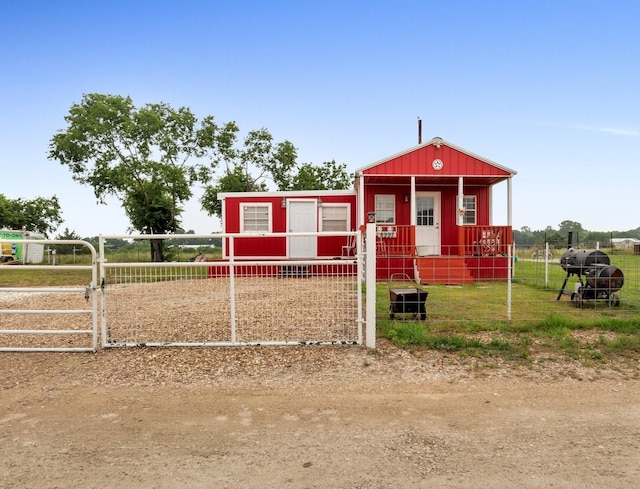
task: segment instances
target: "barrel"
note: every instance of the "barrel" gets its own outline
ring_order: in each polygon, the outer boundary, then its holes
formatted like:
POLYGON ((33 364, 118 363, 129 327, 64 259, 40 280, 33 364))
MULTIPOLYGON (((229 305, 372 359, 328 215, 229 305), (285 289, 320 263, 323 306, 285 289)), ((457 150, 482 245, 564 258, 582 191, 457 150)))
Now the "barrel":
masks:
POLYGON ((593 265, 593 266, 584 270, 584 274, 588 285, 597 290, 603 290, 609 292, 607 293, 615 292, 621 289, 624 283, 624 276, 622 270, 615 266, 607 265, 593 265))
POLYGON ((579 250, 569 249, 561 255, 560 264, 563 269, 569 273, 581 275, 584 273, 584 270, 595 265, 610 265, 610 260, 607 254, 598 250, 579 250))

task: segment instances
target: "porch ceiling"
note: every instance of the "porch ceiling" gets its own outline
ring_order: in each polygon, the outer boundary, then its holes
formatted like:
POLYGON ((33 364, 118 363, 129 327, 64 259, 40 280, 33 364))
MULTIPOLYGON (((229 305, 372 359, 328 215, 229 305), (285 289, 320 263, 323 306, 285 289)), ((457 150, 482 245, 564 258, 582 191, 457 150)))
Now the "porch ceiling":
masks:
MULTIPOLYGON (((410 185, 411 179, 411 175, 365 175, 364 174, 365 185, 395 185, 399 186, 410 185)), ((458 176, 435 176, 415 175, 416 185, 458 186, 458 176)), ((496 175, 468 175, 470 176, 460 175, 463 177, 465 186, 473 185, 480 186, 492 186, 508 179, 507 177, 496 175)))

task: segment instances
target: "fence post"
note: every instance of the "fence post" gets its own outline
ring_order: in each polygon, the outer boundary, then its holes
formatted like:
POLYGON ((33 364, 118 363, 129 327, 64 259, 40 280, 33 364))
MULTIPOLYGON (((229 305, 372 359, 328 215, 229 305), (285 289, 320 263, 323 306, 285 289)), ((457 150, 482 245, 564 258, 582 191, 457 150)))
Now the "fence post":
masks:
POLYGON ((231 339, 232 343, 237 343, 237 335, 236 302, 235 279, 236 270, 235 263, 235 250, 234 237, 229 235, 229 248, 228 252, 229 270, 230 311, 231 333, 231 339))
POLYGON ((511 246, 507 246, 507 258, 508 262, 507 279, 507 320, 511 322, 512 314, 512 278, 513 262, 513 258, 515 254, 515 245, 511 245, 511 246), (512 252, 512 246, 514 250, 512 254, 512 252))
POLYGON ((545 241, 545 252, 544 256, 545 262, 545 287, 548 287, 549 277, 549 258, 548 260, 549 254, 549 243, 545 241))
POLYGON ((367 245, 365 251, 365 259, 366 269, 365 271, 366 279, 366 347, 374 349, 376 342, 376 227, 375 223, 368 223, 366 226, 366 241, 367 245))

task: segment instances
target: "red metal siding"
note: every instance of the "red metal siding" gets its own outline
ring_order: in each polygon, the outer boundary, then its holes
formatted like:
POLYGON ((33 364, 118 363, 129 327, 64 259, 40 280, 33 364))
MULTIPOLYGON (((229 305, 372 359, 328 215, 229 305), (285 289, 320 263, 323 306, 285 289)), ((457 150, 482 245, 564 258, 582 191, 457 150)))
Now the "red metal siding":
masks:
POLYGON ((469 176, 482 176, 486 175, 509 176, 508 172, 504 170, 472 156, 444 145, 439 148, 430 143, 411 152, 403 154, 363 171, 364 175, 402 175, 469 176), (441 170, 433 170, 432 163, 435 158, 443 161, 444 165, 441 170))
MULTIPOLYGON (((458 204, 457 201, 457 189, 444 189, 441 195, 441 242, 443 247, 450 246, 450 254, 457 254, 458 238, 457 213, 458 204)), ((473 187, 464 189, 465 196, 476 196, 476 225, 489 225, 489 189, 484 187, 473 187)), ((442 250, 445 254, 446 248, 442 250)))
POLYGON ((441 219, 440 223, 441 233, 441 244, 442 254, 451 255, 457 254, 458 236, 458 226, 456 225, 457 215, 457 188, 451 188, 439 189, 441 192, 441 219))
MULTIPOLYGON (((225 200, 225 227, 224 232, 229 233, 240 233, 240 221, 241 211, 240 207, 241 203, 271 203, 272 217, 272 232, 285 232, 286 228, 286 210, 281 207, 281 198, 260 196, 255 196, 227 197, 225 200)), ((239 257, 249 257, 254 256, 273 257, 286 256, 286 238, 268 238, 257 236, 248 236, 240 238, 234 238, 234 256, 239 257)), ((228 253, 229 251, 229 240, 227 240, 226 247, 228 253)))
MULTIPOLYGON (((270 203, 272 215, 272 232, 277 233, 287 232, 287 208, 282 206, 282 201, 287 198, 316 200, 318 196, 309 195, 299 196, 288 194, 266 196, 256 192, 256 196, 227 196, 225 200, 224 225, 224 233, 240 233, 241 203, 270 203)), ((235 238, 235 257, 252 257, 256 256, 269 257, 286 257, 287 251, 287 242, 285 237, 268 237, 247 235, 247 237, 235 238)), ((341 256, 342 246, 346 244, 345 237, 334 236, 330 237, 319 237, 317 244, 317 256, 322 257, 336 257, 341 256)), ((355 230, 357 226, 356 195, 321 195, 323 204, 342 203, 350 204, 350 220, 351 230, 355 230)))

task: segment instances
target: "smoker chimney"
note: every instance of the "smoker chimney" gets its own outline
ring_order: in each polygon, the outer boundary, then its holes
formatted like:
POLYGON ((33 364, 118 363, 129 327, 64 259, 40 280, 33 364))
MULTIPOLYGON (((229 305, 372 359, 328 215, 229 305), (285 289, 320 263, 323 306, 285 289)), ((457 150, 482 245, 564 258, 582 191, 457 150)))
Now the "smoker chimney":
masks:
POLYGON ((418 116, 418 144, 422 144, 422 122, 420 118, 418 116))

